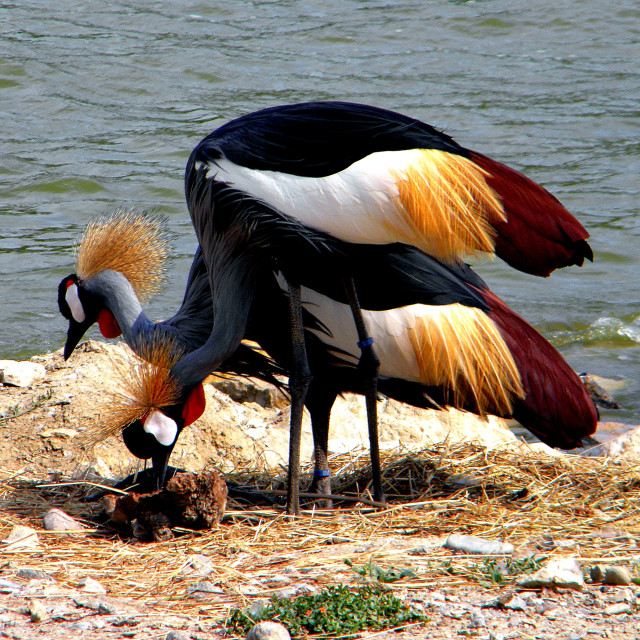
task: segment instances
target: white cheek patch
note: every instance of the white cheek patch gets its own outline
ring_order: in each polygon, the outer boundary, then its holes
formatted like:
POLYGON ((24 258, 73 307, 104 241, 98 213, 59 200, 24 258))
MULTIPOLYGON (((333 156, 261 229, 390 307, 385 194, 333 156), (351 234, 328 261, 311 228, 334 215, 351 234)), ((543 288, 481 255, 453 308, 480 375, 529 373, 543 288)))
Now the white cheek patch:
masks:
POLYGON ((165 446, 170 446, 175 442, 178 430, 176 422, 159 411, 152 411, 145 421, 143 427, 146 432, 154 436, 159 443, 165 446))
POLYGON ((81 323, 85 321, 86 317, 78 293, 78 288, 76 284, 72 284, 66 289, 65 299, 71 311, 73 317, 76 322, 81 323))

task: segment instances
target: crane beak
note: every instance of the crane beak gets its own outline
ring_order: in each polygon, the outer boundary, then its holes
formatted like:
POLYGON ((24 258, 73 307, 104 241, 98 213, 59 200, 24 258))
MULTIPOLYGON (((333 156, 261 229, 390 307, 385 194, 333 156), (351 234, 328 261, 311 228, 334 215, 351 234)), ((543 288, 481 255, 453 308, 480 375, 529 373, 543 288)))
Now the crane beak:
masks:
POLYGON ((77 345, 93 322, 86 322, 80 323, 70 320, 63 354, 66 361, 70 357, 77 345))
POLYGON ((152 456, 152 466, 153 486, 154 490, 159 490, 163 489, 166 482, 168 463, 173 447, 174 446, 163 446, 158 448, 152 456))

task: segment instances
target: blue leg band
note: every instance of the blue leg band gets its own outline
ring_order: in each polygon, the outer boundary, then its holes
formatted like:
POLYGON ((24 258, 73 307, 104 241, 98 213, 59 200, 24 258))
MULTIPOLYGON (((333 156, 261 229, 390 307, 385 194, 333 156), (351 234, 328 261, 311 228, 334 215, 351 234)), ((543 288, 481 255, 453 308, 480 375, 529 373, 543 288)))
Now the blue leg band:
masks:
POLYGON ((326 469, 328 470, 315 470, 314 473, 314 477, 321 478, 330 477, 331 473, 330 470, 326 469))
POLYGON ((356 344, 361 349, 370 346, 374 343, 374 341, 372 337, 370 337, 356 344))

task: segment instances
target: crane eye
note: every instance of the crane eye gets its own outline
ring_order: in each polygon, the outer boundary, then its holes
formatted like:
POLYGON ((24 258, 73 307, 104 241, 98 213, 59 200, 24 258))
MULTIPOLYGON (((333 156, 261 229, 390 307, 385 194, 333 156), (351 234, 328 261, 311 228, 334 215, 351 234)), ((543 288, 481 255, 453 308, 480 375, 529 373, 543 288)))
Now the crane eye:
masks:
POLYGON ((177 437, 178 428, 176 422, 160 411, 152 411, 144 421, 143 427, 146 432, 154 436, 161 445, 168 446, 173 445, 177 437))
POLYGON ((65 299, 68 305, 74 320, 78 323, 83 323, 86 319, 86 315, 79 297, 78 288, 77 284, 72 282, 67 285, 67 289, 65 295, 65 299))

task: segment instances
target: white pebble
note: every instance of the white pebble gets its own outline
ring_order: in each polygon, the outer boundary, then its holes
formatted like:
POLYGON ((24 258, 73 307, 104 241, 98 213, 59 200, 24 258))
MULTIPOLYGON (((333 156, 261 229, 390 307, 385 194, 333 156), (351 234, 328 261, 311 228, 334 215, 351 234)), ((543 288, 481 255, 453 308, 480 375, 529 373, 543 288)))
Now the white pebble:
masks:
POLYGON ((468 554, 493 555, 506 555, 511 554, 515 551, 513 545, 509 543, 502 543, 499 541, 488 540, 474 536, 458 534, 450 534, 444 544, 444 547, 454 550, 462 551, 468 554))
POLYGON ((247 636, 247 640, 291 640, 291 637, 287 629, 281 624, 270 621, 264 621, 255 625, 249 632, 247 636))
POLYGON ((42 548, 36 531, 32 528, 20 525, 15 525, 7 538, 2 541, 7 545, 3 550, 5 552, 14 552, 32 549, 37 549, 42 548))
POLYGON ((79 589, 88 593, 99 594, 103 595, 107 593, 107 589, 95 580, 89 577, 82 578, 78 584, 79 589))
POLYGON ((60 509, 54 508, 45 514, 43 519, 44 529, 51 531, 76 531, 84 529, 82 525, 69 515, 60 509))

